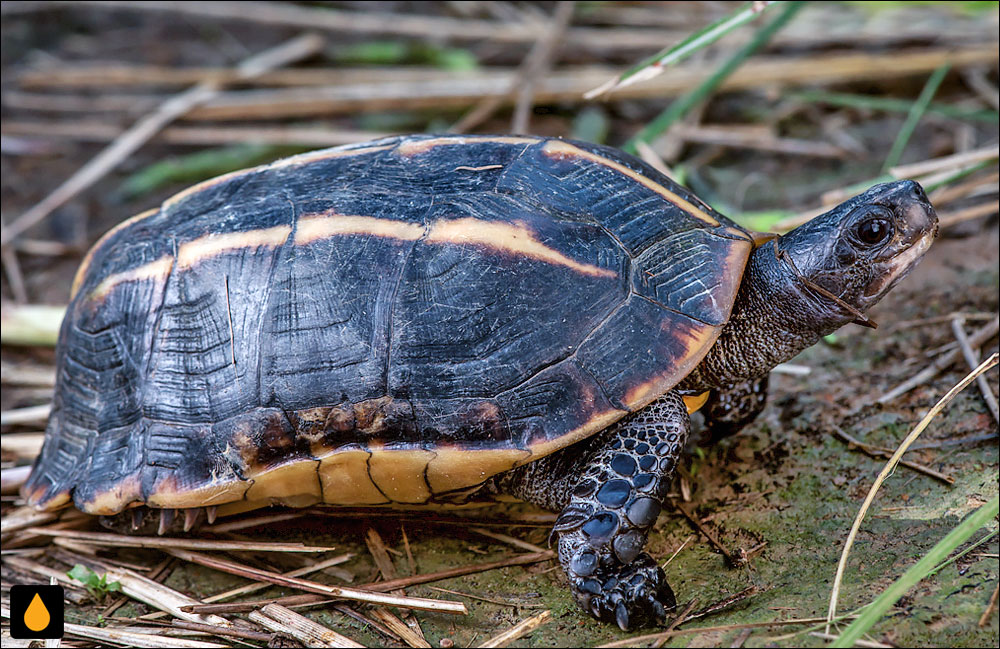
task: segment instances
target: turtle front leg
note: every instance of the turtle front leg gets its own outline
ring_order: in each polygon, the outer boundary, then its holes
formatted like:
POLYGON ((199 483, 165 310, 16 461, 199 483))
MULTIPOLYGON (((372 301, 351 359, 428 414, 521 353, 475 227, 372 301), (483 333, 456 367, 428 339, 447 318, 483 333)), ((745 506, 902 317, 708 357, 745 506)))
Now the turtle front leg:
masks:
POLYGON ((617 624, 622 630, 664 621, 667 612, 676 606, 674 595, 656 561, 642 550, 649 532, 658 515, 690 427, 686 407, 680 396, 672 392, 623 420, 596 437, 499 476, 497 487, 506 493, 550 509, 562 509, 552 531, 558 538, 558 554, 576 601, 596 618, 617 624))
POLYGON ((767 399, 769 374, 738 383, 728 384, 712 391, 709 398, 701 411, 705 418, 705 426, 709 434, 708 444, 716 443, 723 438, 737 433, 756 418, 764 408, 767 399))

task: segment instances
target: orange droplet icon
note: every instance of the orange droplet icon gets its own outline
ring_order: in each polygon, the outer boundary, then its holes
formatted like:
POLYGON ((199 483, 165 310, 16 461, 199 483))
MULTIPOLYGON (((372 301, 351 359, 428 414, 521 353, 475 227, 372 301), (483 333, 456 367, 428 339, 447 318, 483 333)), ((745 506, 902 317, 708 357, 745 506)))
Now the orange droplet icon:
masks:
POLYGON ((24 619, 25 625, 32 631, 37 632, 41 632, 49 625, 51 618, 49 611, 45 606, 39 594, 36 592, 25 612, 24 619))

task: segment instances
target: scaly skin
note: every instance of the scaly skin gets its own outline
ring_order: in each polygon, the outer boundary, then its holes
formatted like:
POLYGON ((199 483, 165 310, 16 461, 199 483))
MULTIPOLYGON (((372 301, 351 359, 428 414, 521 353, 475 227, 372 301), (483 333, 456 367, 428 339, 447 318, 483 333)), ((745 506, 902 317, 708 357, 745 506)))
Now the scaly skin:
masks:
POLYGON ((558 553, 577 603, 600 620, 617 623, 622 629, 664 621, 666 613, 676 607, 673 593, 656 561, 642 551, 648 534, 661 509, 663 498, 669 489, 677 461, 689 433, 689 418, 681 396, 672 392, 606 430, 603 434, 497 477, 495 489, 546 508, 562 510, 552 531, 558 538, 558 553))
POLYGON ((765 407, 768 393, 768 374, 762 377, 725 385, 711 391, 709 398, 700 411, 704 416, 708 443, 715 443, 723 438, 736 434, 755 419, 765 407))

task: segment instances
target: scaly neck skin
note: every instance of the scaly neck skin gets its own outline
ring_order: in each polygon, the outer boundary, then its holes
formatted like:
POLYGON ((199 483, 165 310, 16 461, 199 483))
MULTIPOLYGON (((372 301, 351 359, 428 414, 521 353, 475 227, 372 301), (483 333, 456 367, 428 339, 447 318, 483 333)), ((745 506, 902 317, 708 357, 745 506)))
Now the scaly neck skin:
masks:
POLYGON ((716 343, 699 365, 677 387, 684 391, 701 391, 762 376, 778 364, 786 361, 852 319, 822 296, 815 294, 798 279, 788 264, 775 258, 774 246, 766 244, 753 251, 745 272, 729 322, 724 327, 716 343))

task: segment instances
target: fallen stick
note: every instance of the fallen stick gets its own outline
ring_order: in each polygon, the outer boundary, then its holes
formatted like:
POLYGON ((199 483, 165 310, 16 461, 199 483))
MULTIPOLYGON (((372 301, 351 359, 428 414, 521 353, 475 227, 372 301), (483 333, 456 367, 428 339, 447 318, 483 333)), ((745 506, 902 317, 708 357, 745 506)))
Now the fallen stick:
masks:
POLYGON ((278 604, 268 604, 259 611, 252 611, 249 616, 250 620, 272 631, 288 634, 309 647, 353 648, 364 647, 363 645, 278 604))
MULTIPOLYGON (((153 141, 185 145, 221 145, 249 143, 300 146, 316 148, 364 142, 390 136, 390 132, 363 131, 305 127, 257 126, 251 127, 219 125, 215 126, 167 126, 152 137, 153 141)), ((6 136, 24 136, 66 139, 87 142, 108 142, 121 136, 124 130, 116 124, 87 120, 52 121, 5 120, 0 131, 6 136)))
MULTIPOLYGON (((866 444, 858 440, 846 433, 838 427, 834 427, 834 434, 839 437, 849 445, 857 448, 866 454, 874 458, 887 459, 892 456, 893 451, 889 449, 884 449, 866 444)), ((924 465, 915 462, 904 460, 900 460, 899 464, 902 465, 951 485, 955 483, 955 479, 924 465)))
POLYGON ((65 622, 64 631, 66 635, 86 638, 103 643, 130 646, 171 649, 175 648, 182 649, 209 649, 220 648, 224 649, 230 645, 183 638, 176 638, 153 633, 144 633, 81 625, 65 622))
MULTIPOLYGON (((362 111, 409 109, 452 109, 472 106, 488 97, 501 96, 505 106, 515 101, 508 91, 517 73, 510 69, 449 78, 405 79, 393 81, 357 81, 333 86, 243 90, 224 92, 182 115, 183 120, 222 120, 239 121, 356 113, 362 111)), ((882 55, 859 53, 836 55, 825 53, 792 57, 762 56, 747 62, 738 75, 729 76, 720 86, 720 91, 755 89, 765 85, 780 86, 894 79, 926 74, 947 62, 954 67, 988 64, 999 56, 996 45, 980 45, 951 50, 945 48, 908 50, 882 55)), ((539 78, 535 91, 535 104, 583 103, 582 93, 614 74, 615 69, 605 66, 578 66, 564 68, 539 78)), ((678 66, 669 74, 616 91, 614 100, 672 97, 684 94, 699 86, 715 69, 716 64, 699 62, 678 66)), ((129 109, 141 101, 151 102, 163 99, 157 95, 103 95, 99 98, 81 97, 74 111, 93 113, 96 107, 129 109)), ((31 104, 36 112, 51 109, 53 102, 51 95, 36 94, 31 104)), ((19 96, 9 92, 3 97, 9 105, 19 96)), ((21 93, 21 103, 30 98, 21 93)))
MULTIPOLYGON (((132 127, 60 185, 40 202, 22 214, 0 233, 0 245, 6 245, 19 235, 48 216, 53 211, 92 185, 138 149, 167 124, 218 94, 221 87, 220 82, 211 79, 203 81, 189 90, 171 98, 137 122, 132 127)), ((323 40, 315 34, 307 34, 295 38, 279 46, 247 59, 237 67, 237 79, 248 79, 269 70, 312 55, 322 48, 323 40)))
POLYGON ((284 543, 252 542, 168 537, 144 537, 102 532, 92 532, 68 530, 55 530, 47 528, 30 528, 27 532, 39 535, 68 538, 95 545, 118 547, 128 547, 211 550, 222 551, 247 551, 262 552, 266 551, 287 552, 328 552, 337 549, 333 547, 307 546, 300 543, 284 543))
MULTIPOLYGON (((953 332, 970 370, 974 370, 981 360, 978 351, 973 349, 964 328, 964 318, 956 317, 950 322, 953 332)), ((984 399, 996 422, 1000 425, 1000 410, 997 400, 984 376, 980 375, 976 379, 977 385, 984 399)))
POLYGON ((536 629, 550 620, 551 616, 551 611, 545 610, 521 622, 507 630, 485 641, 477 646, 484 648, 494 648, 505 647, 536 629))
MULTIPOLYGON (((882 404, 887 403, 918 386, 928 381, 959 359, 962 354, 960 347, 942 355, 930 365, 895 388, 877 399, 877 403, 882 404)), ((969 345, 973 348, 978 348, 1000 331, 1000 318, 994 318, 991 322, 978 330, 968 337, 969 345)))
MULTIPOLYGON (((447 570, 363 585, 360 587, 370 591, 390 590, 462 576, 499 568, 535 563, 555 558, 556 554, 552 550, 538 553, 526 554, 495 562, 460 567, 447 570)), ((268 602, 241 602, 229 604, 196 604, 187 608, 191 612, 244 612, 258 608, 268 602)), ((287 606, 293 606, 317 603, 330 596, 324 593, 323 595, 299 595, 273 600, 287 606)))
MULTIPOLYGON (((191 551, 172 548, 164 551, 180 559, 253 580, 265 581, 278 585, 332 597, 405 608, 411 608, 464 615, 468 613, 464 603, 445 600, 395 596, 373 591, 327 585, 254 568, 191 551)), ((197 603, 193 602, 190 610, 195 610, 197 603)))

